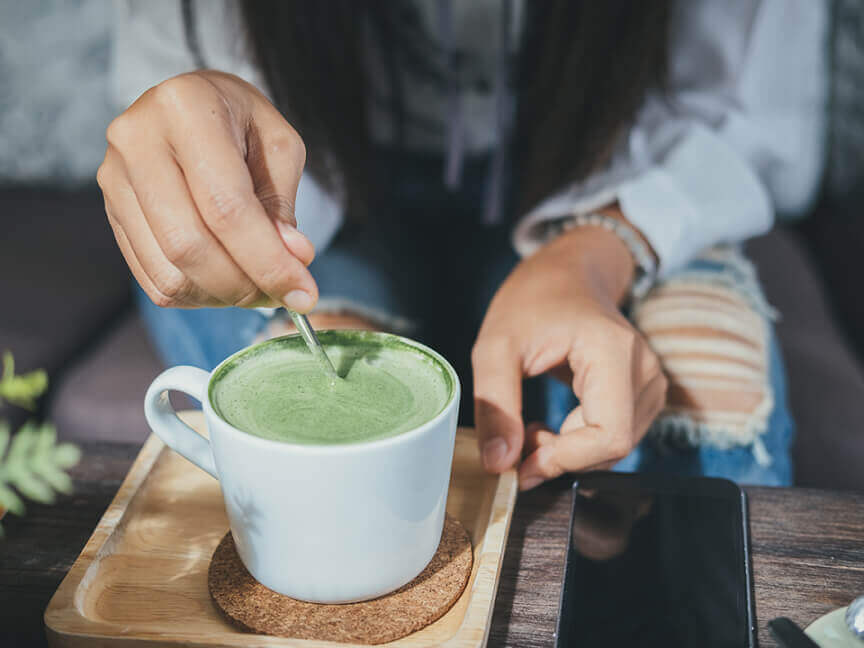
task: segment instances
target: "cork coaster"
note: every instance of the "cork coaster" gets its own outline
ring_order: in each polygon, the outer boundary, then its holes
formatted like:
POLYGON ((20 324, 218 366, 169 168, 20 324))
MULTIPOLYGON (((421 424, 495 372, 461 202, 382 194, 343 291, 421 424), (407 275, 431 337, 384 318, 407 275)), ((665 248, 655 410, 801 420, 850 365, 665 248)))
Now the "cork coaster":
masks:
POLYGON ((217 607, 229 621, 246 631, 289 638, 321 640, 372 645, 393 641, 419 630, 437 620, 449 610, 464 590, 472 571, 473 555, 470 539, 462 524, 447 516, 438 550, 422 573, 411 582, 391 593, 373 600, 350 604, 318 604, 301 601, 277 593, 256 582, 239 559, 230 531, 222 540, 214 552, 208 574, 209 591, 217 607))

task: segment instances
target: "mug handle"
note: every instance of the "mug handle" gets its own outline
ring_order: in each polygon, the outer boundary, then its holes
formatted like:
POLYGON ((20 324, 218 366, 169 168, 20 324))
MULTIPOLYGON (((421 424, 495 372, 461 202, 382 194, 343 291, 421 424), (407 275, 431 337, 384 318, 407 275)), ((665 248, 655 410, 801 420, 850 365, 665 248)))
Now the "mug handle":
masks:
POLYGON ((172 390, 182 392, 193 397, 203 403, 207 397, 206 391, 209 380, 209 373, 201 369, 190 366, 176 366, 166 370, 156 377, 147 390, 144 406, 146 419, 152 431, 158 435, 169 447, 214 477, 218 479, 209 441, 179 419, 169 400, 168 392, 172 390))

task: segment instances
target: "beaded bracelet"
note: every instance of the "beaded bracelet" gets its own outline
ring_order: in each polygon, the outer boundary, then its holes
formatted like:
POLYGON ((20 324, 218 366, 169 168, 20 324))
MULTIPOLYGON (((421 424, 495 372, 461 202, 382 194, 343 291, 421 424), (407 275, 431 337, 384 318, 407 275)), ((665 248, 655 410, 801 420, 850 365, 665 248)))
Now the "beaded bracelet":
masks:
POLYGON ((574 212, 563 217, 549 221, 546 225, 546 241, 550 240, 566 231, 579 227, 590 226, 598 226, 612 232, 623 242, 630 252, 635 262, 636 270, 636 276, 630 290, 630 299, 638 299, 642 297, 648 292, 655 281, 657 273, 657 264, 651 251, 634 230, 615 218, 607 215, 596 212, 580 213, 574 212))

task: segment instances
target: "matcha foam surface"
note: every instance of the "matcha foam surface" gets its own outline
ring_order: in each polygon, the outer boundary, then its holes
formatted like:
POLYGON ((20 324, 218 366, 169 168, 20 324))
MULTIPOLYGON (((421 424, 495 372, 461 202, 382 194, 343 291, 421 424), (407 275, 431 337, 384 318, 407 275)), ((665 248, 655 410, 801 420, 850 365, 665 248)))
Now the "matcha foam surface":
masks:
POLYGON ((436 416, 450 399, 453 387, 449 373, 435 358, 395 337, 379 336, 357 331, 322 331, 319 336, 341 379, 332 384, 298 336, 291 336, 272 340, 252 348, 231 359, 218 371, 211 384, 211 401, 220 417, 240 430, 264 438, 298 444, 330 445, 376 440, 394 436, 418 427, 436 416))

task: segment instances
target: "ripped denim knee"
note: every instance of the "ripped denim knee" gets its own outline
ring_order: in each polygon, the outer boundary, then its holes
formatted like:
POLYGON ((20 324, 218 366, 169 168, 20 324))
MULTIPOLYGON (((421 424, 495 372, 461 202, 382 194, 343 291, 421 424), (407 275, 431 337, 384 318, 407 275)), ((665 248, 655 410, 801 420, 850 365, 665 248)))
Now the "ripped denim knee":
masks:
MULTIPOLYGON (((629 316, 658 354, 669 379, 667 404, 642 441, 615 469, 627 471, 656 472, 723 477, 747 484, 790 485, 792 481, 791 445, 795 430, 786 402, 785 369, 772 331, 775 314, 763 295, 754 268, 737 246, 722 246, 708 250, 680 271, 659 281, 645 297, 630 306, 629 316)), ((557 431, 564 418, 578 403, 569 386, 549 377, 545 386, 546 424, 557 431)))
POLYGON ((754 268, 737 246, 717 246, 706 251, 682 270, 658 282, 646 296, 631 306, 630 316, 634 324, 643 334, 659 357, 669 380, 667 405, 648 432, 649 438, 676 445, 709 446, 719 449, 751 447, 758 462, 765 466, 772 461, 762 441, 775 405, 775 396, 771 378, 771 343, 773 311, 761 291, 754 268))

